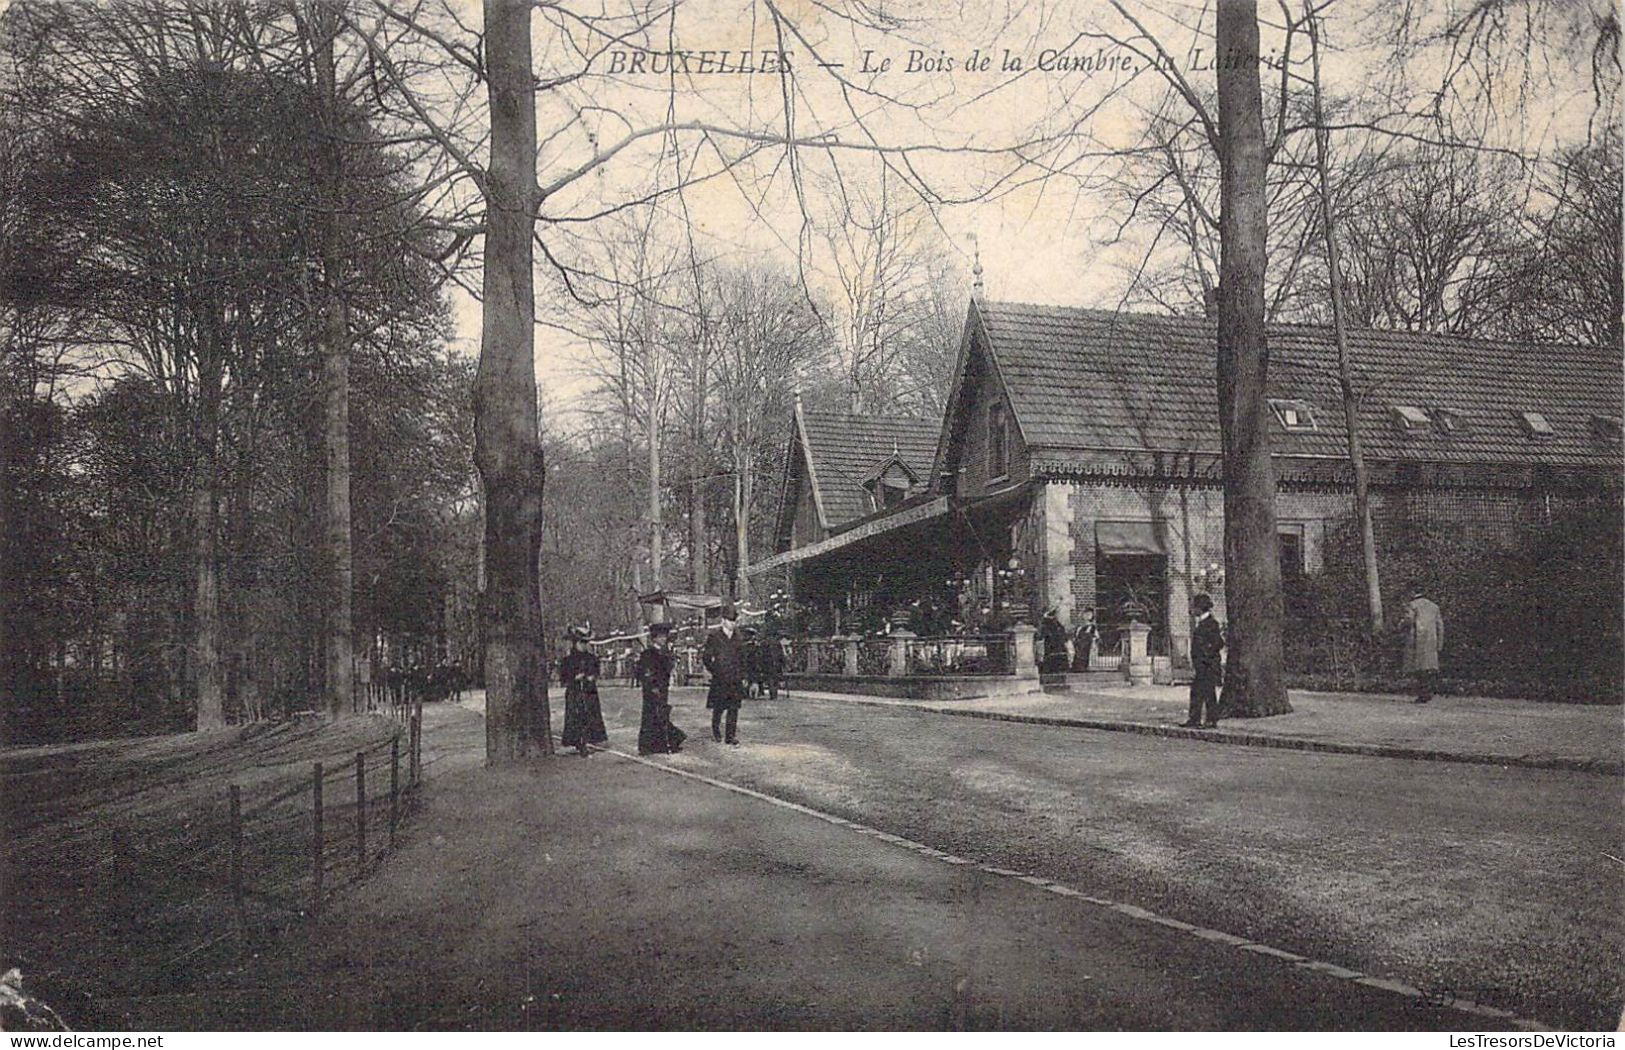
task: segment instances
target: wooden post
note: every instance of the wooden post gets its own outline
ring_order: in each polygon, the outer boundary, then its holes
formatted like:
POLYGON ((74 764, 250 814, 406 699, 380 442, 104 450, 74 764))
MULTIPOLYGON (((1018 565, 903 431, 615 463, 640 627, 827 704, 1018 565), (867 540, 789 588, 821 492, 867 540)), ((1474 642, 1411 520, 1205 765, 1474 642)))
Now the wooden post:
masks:
POLYGON ((395 837, 398 820, 399 790, 399 734, 397 733, 392 741, 391 748, 389 834, 389 844, 392 849, 395 844, 395 837))
POLYGON ((414 715, 411 720, 410 727, 410 785, 415 789, 419 782, 421 771, 421 724, 418 715, 414 715))
POLYGON ((246 924, 244 908, 243 851, 243 829, 241 813, 240 787, 233 783, 229 788, 229 800, 231 831, 231 881, 234 907, 237 919, 240 942, 246 933, 246 924))
POLYGON ((313 765, 313 825, 312 870, 313 877, 312 898, 312 917, 319 917, 322 909, 323 881, 324 832, 323 821, 323 764, 316 761, 313 765))
POLYGON ((356 798, 357 802, 356 827, 357 881, 361 879, 365 873, 366 855, 366 800, 365 777, 365 753, 359 750, 355 756, 356 798))

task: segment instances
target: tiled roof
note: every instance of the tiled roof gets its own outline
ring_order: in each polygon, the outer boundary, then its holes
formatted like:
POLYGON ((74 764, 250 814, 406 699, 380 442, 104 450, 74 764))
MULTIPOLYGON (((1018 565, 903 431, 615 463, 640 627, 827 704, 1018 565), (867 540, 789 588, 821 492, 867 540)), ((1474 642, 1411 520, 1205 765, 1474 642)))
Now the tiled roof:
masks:
POLYGON ((931 470, 941 425, 940 420, 905 417, 885 417, 822 411, 802 411, 800 415, 824 512, 831 529, 871 513, 874 509, 864 485, 895 453, 923 486, 931 470))
MULTIPOLYGON (((1587 347, 1511 343, 1440 335, 1359 330, 1348 333, 1356 386, 1367 391, 1358 421, 1365 451, 1371 459, 1622 469, 1621 451, 1596 438, 1592 416, 1621 417, 1624 363, 1619 352, 1587 347), (1451 434, 1430 426, 1406 434, 1392 420, 1395 404, 1454 411, 1461 426, 1451 434), (1531 437, 1517 413, 1540 412, 1556 431, 1550 437, 1531 437)), ((1213 453, 1220 451, 1215 374, 1216 324, 1211 320, 984 301, 976 304, 1024 439, 1044 462, 1065 462, 1068 452, 1108 450, 1213 453)), ((1270 396, 1308 401, 1317 425, 1313 431, 1289 432, 1273 422, 1272 446, 1279 456, 1346 457, 1346 442, 1333 336, 1330 328, 1274 324, 1270 329, 1270 396)))

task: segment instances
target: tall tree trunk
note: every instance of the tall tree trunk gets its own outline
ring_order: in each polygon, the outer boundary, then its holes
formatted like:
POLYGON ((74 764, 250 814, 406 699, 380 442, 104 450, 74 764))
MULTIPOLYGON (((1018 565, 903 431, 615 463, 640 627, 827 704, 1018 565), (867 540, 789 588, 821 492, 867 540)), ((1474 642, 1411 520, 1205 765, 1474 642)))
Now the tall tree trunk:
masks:
POLYGON ((1370 632, 1375 636, 1385 628, 1379 569, 1369 497, 1369 477, 1358 427, 1358 398, 1353 384, 1351 355, 1346 336, 1346 318, 1339 252, 1334 223, 1329 170, 1329 132, 1326 128, 1323 111, 1318 16, 1310 11, 1307 22, 1311 43, 1316 151, 1322 218, 1327 251, 1328 277, 1338 360, 1339 385, 1347 434, 1347 445, 1353 477, 1355 512, 1360 531, 1366 583, 1370 632))
POLYGON ((202 731, 226 726, 224 703, 225 692, 221 661, 221 621, 217 525, 218 513, 218 408, 220 379, 216 370, 203 368, 199 378, 200 413, 197 472, 192 494, 193 561, 193 635, 190 653, 196 700, 196 728, 202 731))
POLYGON ((1264 323, 1267 217, 1265 190, 1266 164, 1258 58, 1259 42, 1256 0, 1219 0, 1217 11, 1218 96, 1221 175, 1221 246, 1217 381, 1223 455, 1227 609, 1230 623, 1225 702, 1231 713, 1247 717, 1289 712, 1283 677, 1283 607, 1275 506, 1276 484, 1271 456, 1267 391, 1268 353, 1264 323))
POLYGON ((696 593, 707 593, 710 585, 708 534, 706 504, 706 486, 702 476, 707 467, 702 452, 707 446, 704 427, 707 386, 708 355, 702 347, 700 359, 694 370, 691 404, 694 412, 690 433, 690 488, 689 531, 691 586, 696 593))
POLYGON ((342 294, 343 251, 343 185, 345 177, 341 141, 344 124, 336 82, 334 49, 339 20, 332 0, 323 0, 310 5, 318 99, 323 125, 320 230, 324 285, 320 337, 323 367, 325 475, 324 558, 327 580, 325 609, 325 687, 327 712, 334 717, 354 713, 353 573, 351 511, 351 471, 349 441, 349 371, 350 355, 347 306, 342 294))
MULTIPOLYGON (((659 413, 656 398, 651 398, 649 412, 648 456, 649 478, 648 499, 649 503, 651 590, 659 591, 664 587, 663 570, 663 517, 661 501, 661 481, 662 453, 658 420, 659 413)), ((664 606, 655 606, 655 616, 662 619, 664 606)))
POLYGON ((540 631, 539 561, 545 464, 539 438, 534 344, 533 223, 540 196, 535 177, 535 107, 531 49, 531 6, 528 0, 484 0, 487 87, 491 126, 490 163, 486 181, 486 220, 481 351, 475 381, 476 460, 485 494, 485 588, 481 595, 486 685, 487 765, 512 763, 535 751, 553 752, 540 631))
POLYGON ((696 593, 707 593, 709 586, 709 557, 704 483, 699 476, 697 468, 692 471, 690 483, 689 534, 691 577, 691 585, 696 593))
POLYGON ((747 463, 740 463, 736 458, 734 496, 736 581, 734 591, 737 599, 746 599, 750 593, 750 583, 748 573, 750 561, 749 533, 750 507, 752 500, 752 481, 747 463))

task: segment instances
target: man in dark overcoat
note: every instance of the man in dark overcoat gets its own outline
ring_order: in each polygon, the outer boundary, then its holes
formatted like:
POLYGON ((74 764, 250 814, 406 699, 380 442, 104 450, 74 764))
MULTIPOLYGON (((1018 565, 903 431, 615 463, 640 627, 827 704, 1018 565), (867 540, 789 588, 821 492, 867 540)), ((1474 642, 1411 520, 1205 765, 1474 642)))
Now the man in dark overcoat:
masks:
POLYGON ((710 676, 707 705, 712 711, 712 731, 714 740, 737 746, 737 726, 739 710, 743 698, 745 672, 743 642, 737 623, 737 611, 732 603, 724 603, 719 612, 720 624, 707 635, 702 654, 702 661, 710 676))
POLYGON ((759 660, 760 675, 769 699, 777 700, 784 672, 785 658, 782 640, 771 633, 768 638, 762 642, 759 660))
POLYGON ((1189 712, 1185 727, 1216 728, 1219 718, 1218 689, 1222 679, 1221 653, 1225 645, 1222 631, 1212 613, 1213 605, 1211 597, 1205 593, 1198 593, 1191 602, 1198 616, 1191 638, 1191 654, 1194 676, 1190 689, 1189 712))

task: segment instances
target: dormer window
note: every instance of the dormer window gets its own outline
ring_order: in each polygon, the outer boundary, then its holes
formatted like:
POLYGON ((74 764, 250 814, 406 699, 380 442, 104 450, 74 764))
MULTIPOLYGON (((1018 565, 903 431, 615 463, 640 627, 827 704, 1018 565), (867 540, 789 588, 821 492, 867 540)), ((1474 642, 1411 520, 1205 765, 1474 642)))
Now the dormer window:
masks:
POLYGON ((1442 434, 1454 434, 1464 430, 1464 421, 1460 413, 1452 409, 1436 408, 1432 412, 1433 421, 1437 430, 1442 434))
POLYGON ((1288 432, 1308 432, 1315 431, 1317 427, 1312 408, 1307 402, 1291 399, 1270 399, 1269 404, 1282 428, 1288 432))
POLYGON ((1392 417, 1396 425, 1401 431, 1409 433, 1421 431, 1427 429, 1432 421, 1425 410, 1415 405, 1396 404, 1391 407, 1392 417))
POLYGON ((877 510, 884 509, 901 504, 908 496, 909 484, 904 480, 882 477, 871 481, 867 484, 873 504, 877 510))
POLYGON ((1528 436, 1535 438, 1546 438, 1551 437, 1555 434, 1555 430, 1542 413, 1535 411, 1521 411, 1517 413, 1520 422, 1528 436))
POLYGON ((1591 424, 1593 435, 1601 442, 1612 445, 1620 445, 1625 434, 1625 427, 1622 423, 1621 417, 1600 415, 1592 415, 1591 424))

